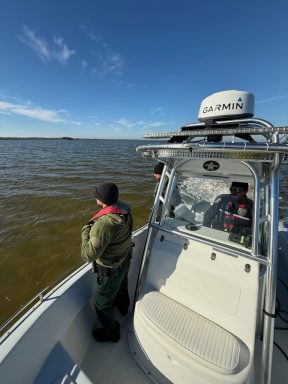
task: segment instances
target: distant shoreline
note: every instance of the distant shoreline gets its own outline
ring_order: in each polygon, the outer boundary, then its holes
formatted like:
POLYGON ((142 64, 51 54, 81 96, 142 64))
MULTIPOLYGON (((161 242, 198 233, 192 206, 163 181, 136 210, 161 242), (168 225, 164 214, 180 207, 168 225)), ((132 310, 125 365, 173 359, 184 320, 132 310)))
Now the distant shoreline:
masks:
POLYGON ((76 138, 68 137, 0 137, 0 141, 3 140, 127 140, 135 141, 144 140, 141 138, 136 138, 130 139, 132 138, 127 139, 123 138, 80 138, 74 137, 76 138))
POLYGON ((52 138, 46 137, 0 137, 0 140, 77 140, 80 138, 64 137, 54 137, 56 138, 50 137, 52 138))

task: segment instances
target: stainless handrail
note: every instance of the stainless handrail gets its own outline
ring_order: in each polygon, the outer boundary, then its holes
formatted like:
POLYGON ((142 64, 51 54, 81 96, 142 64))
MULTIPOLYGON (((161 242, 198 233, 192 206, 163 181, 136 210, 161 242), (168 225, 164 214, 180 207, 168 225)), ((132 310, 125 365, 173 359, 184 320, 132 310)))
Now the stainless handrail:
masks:
MULTIPOLYGON (((0 334, 6 328, 7 328, 9 324, 13 323, 16 318, 23 312, 28 308, 38 299, 39 304, 40 303, 44 301, 44 297, 45 293, 48 293, 50 289, 52 289, 58 282, 62 281, 66 277, 68 277, 70 273, 77 270, 81 266, 85 267, 88 264, 86 263, 83 264, 83 260, 74 264, 70 267, 67 269, 55 279, 47 286, 30 299, 27 303, 23 304, 14 314, 3 323, 0 326, 0 334)), ((1 340, 0 345, 2 341, 3 340, 1 340)))
POLYGON ((160 181, 156 194, 152 208, 152 211, 149 222, 147 235, 144 247, 141 263, 137 280, 133 305, 133 310, 134 310, 136 303, 137 298, 141 288, 143 273, 145 267, 146 261, 149 257, 151 248, 152 235, 153 229, 153 225, 151 225, 155 220, 158 212, 160 201, 161 194, 163 190, 165 183, 165 174, 168 168, 166 162, 165 164, 160 181))
POLYGON ((270 264, 269 260, 266 259, 265 256, 253 254, 244 253, 232 247, 227 246, 212 240, 205 239, 191 233, 185 233, 180 230, 176 230, 169 227, 166 227, 160 224, 152 223, 151 226, 152 227, 166 233, 173 234, 186 239, 196 240, 201 243, 211 245, 213 249, 232 256, 241 257, 256 261, 258 263, 266 266, 270 264))
MULTIPOLYGON (((259 125, 263 127, 272 127, 271 123, 266 120, 257 118, 241 118, 239 119, 221 120, 217 120, 212 123, 215 124, 220 125, 239 124, 243 124, 241 123, 248 124, 254 124, 259 125)), ((182 128, 197 126, 198 125, 204 125, 204 123, 191 123, 193 124, 188 124, 182 128)))
POLYGON ((174 149, 181 150, 190 149, 193 151, 210 151, 241 152, 245 151, 247 152, 280 153, 288 153, 288 145, 279 144, 275 143, 271 144, 267 143, 258 143, 236 142, 232 143, 228 142, 209 143, 206 142, 202 143, 190 143, 174 144, 170 144, 142 146, 137 147, 137 152, 141 152, 147 150, 153 150, 174 149))
MULTIPOLYGON (((198 130, 187 130, 170 132, 148 133, 143 135, 143 138, 148 139, 160 139, 171 138, 176 136, 181 137, 188 137, 186 136, 197 137, 208 136, 217 134, 226 136, 230 136, 240 134, 251 134, 257 136, 259 135, 262 136, 266 134, 272 134, 276 132, 282 134, 288 134, 288 127, 284 126, 280 127, 271 127, 267 126, 259 128, 260 127, 249 127, 227 128, 201 128, 198 130)), ((230 121, 230 123, 235 123, 234 121, 230 121)))
MULTIPOLYGON (((253 232, 252 230, 253 235, 252 240, 252 247, 254 254, 258 255, 259 251, 259 228, 260 206, 260 199, 254 199, 254 211, 253 215, 254 219, 252 223, 253 227, 253 232)), ((243 161, 242 163, 246 165, 250 170, 253 175, 254 179, 254 192, 255 196, 260 196, 260 178, 254 166, 248 162, 243 161)))
MULTIPOLYGON (((263 336, 262 361, 261 378, 261 384, 270 384, 271 382, 272 369, 273 347, 274 336, 275 314, 276 295, 277 273, 278 243, 278 232, 279 214, 278 210, 279 188, 279 180, 280 156, 279 154, 275 156, 271 174, 271 179, 270 183, 271 187, 270 204, 270 225, 269 232, 270 232, 268 248, 268 258, 270 264, 267 268, 267 272, 265 278, 265 298, 263 311, 264 313, 263 336)), ((272 138, 273 142, 277 143, 279 139, 276 133, 272 138)))

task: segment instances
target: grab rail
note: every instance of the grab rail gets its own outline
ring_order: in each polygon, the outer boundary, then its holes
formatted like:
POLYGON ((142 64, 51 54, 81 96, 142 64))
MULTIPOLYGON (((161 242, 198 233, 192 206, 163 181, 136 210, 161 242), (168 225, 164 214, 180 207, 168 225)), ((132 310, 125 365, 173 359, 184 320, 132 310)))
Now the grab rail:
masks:
MULTIPOLYGON (((28 309, 32 306, 34 302, 38 303, 42 303, 44 299, 44 295, 49 292, 52 288, 56 286, 56 284, 63 280, 64 280, 64 278, 69 276, 70 277, 68 278, 73 277, 68 275, 72 273, 70 272, 75 272, 82 266, 83 268, 88 264, 86 263, 83 264, 83 260, 74 264, 70 267, 67 269, 55 279, 47 286, 38 293, 33 297, 26 303, 21 306, 14 314, 3 323, 0 326, 0 336, 10 324, 11 326, 19 316, 22 313, 27 309, 28 309), (38 302, 36 301, 38 298, 38 302)), ((3 341, 5 340, 0 340, 0 345, 3 341)))
POLYGON ((236 142, 218 142, 214 143, 210 142, 197 143, 189 142, 190 143, 172 144, 149 145, 140 146, 136 148, 137 152, 141 152, 155 150, 187 150, 194 151, 233 152, 240 152, 247 151, 245 152, 266 153, 279 153, 288 154, 288 145, 284 144, 272 143, 273 144, 265 143, 258 143, 236 142))
POLYGON ((222 252, 228 255, 246 258, 250 260, 253 260, 265 266, 270 266, 270 261, 266 259, 264 255, 258 254, 250 254, 242 252, 232 247, 228 247, 227 245, 223 245, 219 242, 202 238, 198 236, 191 233, 184 233, 178 230, 172 229, 159 224, 153 223, 152 222, 151 227, 162 231, 166 233, 174 234, 180 237, 188 239, 196 240, 201 243, 211 245, 213 248, 213 250, 222 252))

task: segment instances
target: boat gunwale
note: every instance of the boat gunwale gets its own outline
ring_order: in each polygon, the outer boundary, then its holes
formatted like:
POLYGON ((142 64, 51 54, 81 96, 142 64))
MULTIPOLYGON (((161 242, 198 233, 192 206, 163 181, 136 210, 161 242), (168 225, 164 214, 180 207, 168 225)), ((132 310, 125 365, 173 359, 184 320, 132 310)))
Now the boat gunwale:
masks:
MULTIPOLYGON (((21 315, 29 314, 29 311, 33 311, 37 309, 45 300, 49 296, 54 293, 57 289, 71 279, 78 273, 88 266, 90 264, 81 260, 66 269, 59 275, 53 280, 44 288, 35 295, 27 302, 20 307, 14 314, 7 319, 4 323, 0 324, 0 344, 1 346, 13 331, 17 324, 17 322, 21 320, 21 315), (32 306, 35 305, 35 307, 32 306)), ((139 228, 132 232, 132 237, 140 233, 147 228, 147 223, 139 228)))
POLYGON ((66 269, 63 273, 58 276, 44 288, 35 295, 27 302, 20 307, 16 312, 3 323, 0 326, 0 346, 5 341, 8 336, 12 333, 13 329, 11 328, 4 330, 10 326, 12 327, 21 319, 20 315, 22 314, 24 316, 30 309, 34 310, 42 303, 43 303, 48 296, 55 292, 55 290, 59 288, 59 284, 60 286, 75 276, 79 272, 86 267, 88 263, 83 263, 85 262, 81 261, 74 264, 70 267, 66 269), (31 306, 36 305, 36 308, 31 306))

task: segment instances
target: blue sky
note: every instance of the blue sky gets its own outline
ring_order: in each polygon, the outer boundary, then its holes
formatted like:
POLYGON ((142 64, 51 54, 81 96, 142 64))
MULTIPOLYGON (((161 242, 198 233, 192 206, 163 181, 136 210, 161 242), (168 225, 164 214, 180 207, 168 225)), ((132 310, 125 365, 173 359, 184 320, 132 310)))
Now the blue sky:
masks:
POLYGON ((26 136, 57 137, 66 136, 94 138, 141 138, 142 133, 177 130, 182 125, 197 121, 198 111, 202 99, 210 94, 221 90, 238 89, 253 92, 256 99, 255 116, 269 120, 275 125, 283 125, 288 123, 288 1, 284 0, 209 0, 203 1, 187 0, 18 0, 6 0, 1 3, 0 27, 0 136, 26 136))

